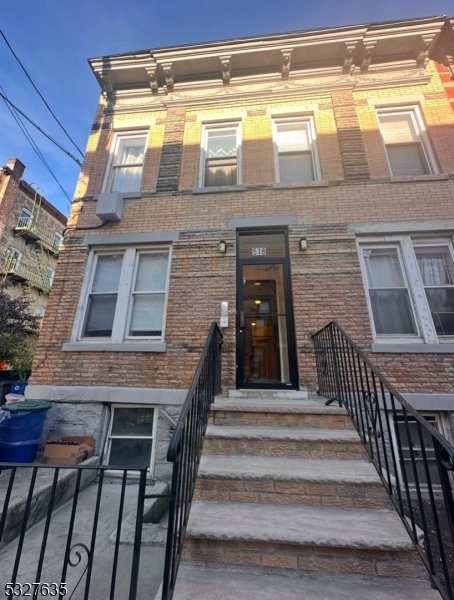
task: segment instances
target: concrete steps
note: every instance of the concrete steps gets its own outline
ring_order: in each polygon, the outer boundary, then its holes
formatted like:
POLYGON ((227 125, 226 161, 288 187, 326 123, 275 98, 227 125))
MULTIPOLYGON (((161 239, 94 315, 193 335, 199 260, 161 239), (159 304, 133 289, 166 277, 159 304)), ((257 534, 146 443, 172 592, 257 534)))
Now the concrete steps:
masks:
POLYGON ((270 594, 265 577, 276 577, 283 573, 300 581, 311 577, 315 582, 305 597, 299 584, 288 588, 288 598, 362 598, 382 600, 405 598, 429 600, 440 596, 430 589, 424 568, 372 465, 367 461, 367 454, 344 409, 336 406, 326 407, 320 399, 309 397, 306 392, 236 392, 216 399, 207 431, 197 484, 182 556, 190 574, 189 579, 179 576, 176 596, 178 600, 212 598, 287 598, 283 595, 270 594), (213 573, 221 573, 229 571, 232 580, 245 576, 244 586, 250 592, 239 594, 235 586, 219 586, 213 573), (355 596, 351 589, 352 579, 342 587, 345 578, 360 578, 365 594, 355 596), (321 585, 327 576, 332 583, 321 585), (203 574, 207 577, 202 586, 203 574))
MULTIPOLYGON (((429 589, 426 582, 393 580, 368 576, 339 574, 333 576, 317 574, 292 576, 291 572, 270 574, 251 568, 233 572, 229 570, 208 569, 183 565, 179 570, 177 587, 174 596, 174 600, 441 600, 437 591, 429 589)), ((158 593, 156 600, 162 596, 158 593)))
POLYGON ((252 456, 245 460, 244 456, 216 455, 203 455, 201 461, 194 499, 275 504, 292 504, 371 508, 375 509, 391 507, 391 502, 381 482, 377 480, 377 475, 373 465, 365 461, 338 460, 328 459, 321 461, 297 458, 252 456))

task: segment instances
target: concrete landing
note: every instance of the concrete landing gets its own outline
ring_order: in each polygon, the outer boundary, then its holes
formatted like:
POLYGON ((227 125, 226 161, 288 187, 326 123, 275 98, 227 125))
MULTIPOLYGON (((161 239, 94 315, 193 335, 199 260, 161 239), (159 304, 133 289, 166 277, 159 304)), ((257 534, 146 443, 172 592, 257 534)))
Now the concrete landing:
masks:
POLYGON ((326 459, 322 460, 298 458, 256 456, 209 455, 203 454, 201 460, 198 476, 206 479, 223 478, 253 480, 264 479, 279 481, 301 481, 328 484, 382 484, 373 465, 364 460, 352 460, 326 459))
POLYGON ((414 547, 397 514, 391 510, 343 509, 336 509, 325 507, 254 504, 229 502, 197 501, 192 505, 187 532, 187 537, 202 539, 231 540, 280 543, 297 545, 396 551, 412 551, 414 547))
POLYGON ((287 400, 291 399, 304 400, 308 398, 308 394, 307 390, 268 390, 228 390, 226 394, 228 398, 255 398, 259 397, 265 399, 276 399, 287 400))
MULTIPOLYGON (((180 566, 174 600, 440 600, 441 596, 424 581, 405 582, 377 580, 377 578, 351 575, 338 575, 334 578, 323 577, 319 574, 295 577, 288 575, 274 575, 245 572, 236 572, 184 566, 180 566)), ((162 592, 158 592, 155 600, 160 600, 162 592)))

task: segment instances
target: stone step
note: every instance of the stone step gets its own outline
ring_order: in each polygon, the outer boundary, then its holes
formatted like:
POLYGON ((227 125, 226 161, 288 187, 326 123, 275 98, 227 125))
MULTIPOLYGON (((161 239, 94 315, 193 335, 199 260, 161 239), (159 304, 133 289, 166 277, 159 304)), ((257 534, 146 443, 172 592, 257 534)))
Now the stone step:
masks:
POLYGON ((319 460, 299 458, 252 456, 208 455, 204 454, 201 459, 194 499, 199 500, 209 500, 274 504, 290 504, 369 508, 374 509, 391 508, 392 503, 372 464, 362 460, 335 460, 331 459, 319 460))
POLYGON ((192 506, 183 553, 184 559, 189 564, 206 567, 220 565, 250 565, 268 570, 283 568, 301 571, 322 571, 330 573, 354 573, 378 577, 425 578, 425 570, 397 514, 389 510, 342 509, 319 507, 274 505, 196 501, 192 506))
POLYGON ((367 454, 356 431, 344 429, 264 427, 232 426, 221 426, 208 424, 204 446, 204 454, 213 454, 252 455, 316 458, 367 459, 367 454))
MULTIPOLYGON (((288 571, 284 573, 272 573, 257 572, 252 568, 243 568, 243 572, 195 567, 181 565, 179 571, 173 600, 376 600, 438 600, 442 599, 437 591, 431 589, 427 580, 401 581, 369 576, 341 574, 331 576, 298 575, 288 571)), ((154 600, 160 600, 162 593, 161 589, 154 600)))
POLYGON ((210 422, 217 425, 261 426, 302 427, 354 429, 353 423, 344 408, 325 406, 324 401, 310 400, 280 400, 265 398, 221 398, 217 398, 211 409, 210 422))

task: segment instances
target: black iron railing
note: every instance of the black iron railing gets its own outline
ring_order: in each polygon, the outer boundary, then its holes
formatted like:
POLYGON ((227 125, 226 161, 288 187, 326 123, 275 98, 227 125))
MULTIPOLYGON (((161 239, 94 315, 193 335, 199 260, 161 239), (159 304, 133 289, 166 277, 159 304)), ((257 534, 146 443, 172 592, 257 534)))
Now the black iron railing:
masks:
POLYGON ((168 461, 173 462, 172 486, 169 510, 169 519, 163 585, 162 600, 171 600, 173 596, 195 486, 210 409, 214 396, 221 392, 221 356, 222 334, 216 323, 213 321, 174 432, 167 454, 168 461))
POLYGON ((139 566, 146 486, 147 468, 91 465, 31 465, 0 462, 0 508, 0 549, 4 548, 0 565, 1 594, 17 596, 72 598, 75 593, 82 598, 122 598, 136 600, 139 575, 139 566), (132 548, 122 543, 122 525, 127 513, 134 514, 134 530, 132 548), (117 485, 110 485, 106 471, 115 472, 117 485))
POLYGON ((438 430, 400 395, 338 324, 333 321, 313 335, 319 390, 319 394, 328 398, 327 404, 336 401, 344 405, 355 426, 402 521, 441 596, 446 600, 454 600, 454 513, 453 490, 454 448, 438 430))

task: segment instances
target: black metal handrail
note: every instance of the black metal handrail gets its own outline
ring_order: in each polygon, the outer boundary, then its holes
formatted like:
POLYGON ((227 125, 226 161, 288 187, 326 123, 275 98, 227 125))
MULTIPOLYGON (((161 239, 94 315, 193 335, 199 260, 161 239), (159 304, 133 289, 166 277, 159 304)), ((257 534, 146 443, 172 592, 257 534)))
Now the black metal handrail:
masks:
POLYGON ((169 512, 169 518, 162 595, 162 600, 172 600, 186 531, 208 420, 211 405, 215 396, 221 392, 221 358, 222 334, 217 324, 212 322, 209 332, 168 449, 167 460, 173 463, 172 485, 169 512))
POLYGON ((84 599, 99 597, 99 585, 103 590, 103 597, 113 599, 118 591, 125 599, 136 600, 138 591, 139 570, 148 467, 134 466, 0 463, 0 488, 3 501, 0 505, 0 546, 2 553, 1 573, 3 587, 7 584, 16 596, 22 595, 72 597, 80 585, 84 599), (120 548, 125 534, 122 530, 127 511, 134 513, 134 530, 131 553, 126 557, 120 548), (107 525, 114 532, 111 537, 112 544, 102 545, 102 533, 107 525), (106 484, 106 474, 120 476, 116 487, 106 484), (96 486, 90 496, 81 496, 89 492, 88 485, 96 486), (136 486, 127 485, 130 474, 136 486), (62 522, 58 515, 66 515, 62 522), (104 574, 100 582, 100 570, 104 574))
POLYGON ((328 398, 327 404, 336 401, 345 406, 389 495, 431 578, 444 600, 454 600, 454 510, 453 491, 454 447, 449 441, 399 394, 336 321, 332 321, 311 336, 314 344, 319 393, 328 398))

